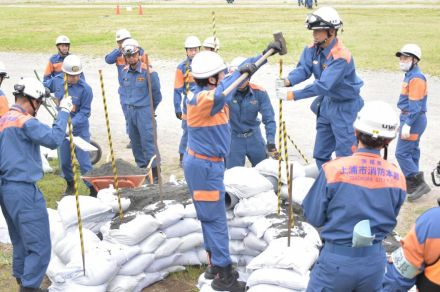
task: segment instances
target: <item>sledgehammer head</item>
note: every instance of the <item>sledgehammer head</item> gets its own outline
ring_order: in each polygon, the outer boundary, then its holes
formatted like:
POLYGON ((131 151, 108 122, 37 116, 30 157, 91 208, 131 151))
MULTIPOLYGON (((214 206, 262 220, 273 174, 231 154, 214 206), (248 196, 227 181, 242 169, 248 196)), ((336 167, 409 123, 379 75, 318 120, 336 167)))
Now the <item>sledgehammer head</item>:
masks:
POLYGON ((276 41, 280 43, 281 45, 281 52, 280 50, 279 55, 283 55, 287 54, 287 47, 286 42, 283 36, 282 32, 275 32, 274 34, 273 32, 274 41, 276 41))

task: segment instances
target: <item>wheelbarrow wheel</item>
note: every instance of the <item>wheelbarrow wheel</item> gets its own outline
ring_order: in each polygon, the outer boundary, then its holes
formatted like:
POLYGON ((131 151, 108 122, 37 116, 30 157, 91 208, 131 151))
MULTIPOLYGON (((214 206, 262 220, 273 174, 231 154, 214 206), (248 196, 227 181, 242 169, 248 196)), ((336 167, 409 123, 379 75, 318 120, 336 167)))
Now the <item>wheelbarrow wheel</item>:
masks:
POLYGON ((97 148, 97 150, 95 151, 90 151, 89 154, 92 166, 93 165, 94 165, 98 162, 99 162, 102 156, 102 150, 99 144, 93 140, 90 140, 90 144, 91 144, 97 148))

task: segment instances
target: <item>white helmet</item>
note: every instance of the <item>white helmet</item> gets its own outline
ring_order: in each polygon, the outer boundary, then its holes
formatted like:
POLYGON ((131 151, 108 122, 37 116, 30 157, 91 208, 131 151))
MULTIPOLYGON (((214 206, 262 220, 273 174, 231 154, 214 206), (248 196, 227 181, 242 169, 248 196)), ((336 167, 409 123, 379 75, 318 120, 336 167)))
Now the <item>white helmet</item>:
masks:
POLYGON ((334 8, 330 7, 322 7, 318 9, 313 13, 308 15, 305 22, 306 26, 309 30, 326 29, 338 29, 343 26, 343 22, 338 13, 334 8))
POLYGON ((122 44, 122 50, 124 55, 132 55, 138 52, 139 50, 139 44, 136 40, 129 38, 131 39, 126 39, 122 44))
POLYGON ((194 78, 201 79, 205 79, 209 77, 213 76, 222 71, 226 69, 226 66, 222 58, 217 53, 210 51, 204 51, 197 54, 194 58, 192 62, 192 74, 194 78))
POLYGON ((379 138, 394 139, 396 136, 398 130, 399 120, 395 110, 388 103, 381 101, 372 101, 365 104, 362 109, 358 112, 357 117, 354 123, 354 128, 361 132, 372 136, 374 139, 379 138))
POLYGON ((81 61, 79 57, 75 55, 68 55, 64 60, 62 66, 62 71, 67 74, 72 75, 78 75, 82 73, 83 71, 82 65, 81 61))
POLYGON ((210 36, 204 40, 203 45, 205 47, 212 48, 217 51, 218 50, 220 49, 220 42, 218 38, 216 36, 215 41, 213 36, 210 36))
POLYGON ((40 99, 47 96, 46 91, 46 89, 41 82, 36 79, 32 78, 22 78, 18 83, 14 85, 14 90, 13 95, 22 94, 35 99, 40 99))
POLYGON ((401 50, 395 53, 396 57, 400 57, 402 55, 409 56, 413 56, 420 60, 422 55, 421 50, 421 48, 416 44, 406 44, 400 49, 401 50))
POLYGON ((186 48, 196 48, 201 46, 201 43, 199 39, 195 36, 189 36, 185 39, 184 46, 186 48))
POLYGON ((6 68, 3 62, 0 61, 0 76, 3 75, 7 76, 7 73, 6 68))
POLYGON ((70 45, 70 40, 67 36, 63 35, 61 35, 56 38, 55 46, 56 45, 62 44, 66 44, 70 45))
POLYGON ((132 37, 131 36, 131 35, 129 31, 125 29, 120 29, 116 31, 116 41, 119 41, 124 40, 132 37))
POLYGON ((239 57, 234 58, 229 65, 229 72, 232 72, 238 69, 238 67, 247 59, 244 57, 239 56, 239 57))

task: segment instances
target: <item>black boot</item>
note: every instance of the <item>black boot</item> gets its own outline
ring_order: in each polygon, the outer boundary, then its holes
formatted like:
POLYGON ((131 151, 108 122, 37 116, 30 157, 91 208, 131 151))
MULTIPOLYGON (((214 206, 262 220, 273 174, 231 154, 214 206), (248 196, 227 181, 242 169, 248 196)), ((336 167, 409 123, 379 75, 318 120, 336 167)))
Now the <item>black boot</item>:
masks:
POLYGON ((16 278, 16 281, 18 285, 21 285, 22 283, 20 278, 16 278))
POLYGON ((92 197, 96 197, 95 198, 97 197, 97 193, 96 189, 92 186, 89 187, 90 193, 88 194, 92 197))
POLYGON ((429 193, 432 190, 429 186, 425 181, 423 172, 418 172, 414 177, 414 183, 413 188, 411 193, 407 191, 407 193, 408 201, 412 201, 416 200, 425 194, 429 193))
POLYGON ((158 183, 158 171, 157 167, 152 167, 153 183, 156 184, 158 183))
POLYGON ((50 291, 48 289, 40 288, 36 288, 26 287, 20 286, 20 288, 19 292, 46 292, 50 291))
MULTIPOLYGON (((220 267, 213 265, 212 266, 211 257, 211 252, 209 251, 205 251, 207 252, 208 260, 208 265, 205 271, 204 275, 205 279, 211 280, 215 279, 215 278, 220 271, 220 267)), ((238 272, 234 270, 233 273, 236 279, 240 278, 239 277, 239 273, 238 272)))
POLYGON ((232 265, 229 265, 225 267, 215 267, 220 270, 219 271, 218 276, 212 281, 211 286, 214 289, 212 290, 221 291, 240 292, 244 292, 246 287, 246 283, 241 281, 238 281, 236 276, 235 275, 236 271, 233 269, 232 265))
POLYGON ((70 195, 74 195, 75 190, 74 186, 74 182, 72 181, 66 181, 67 185, 66 189, 64 193, 64 196, 70 195))
POLYGON ((407 192, 408 195, 413 193, 415 191, 416 187, 416 177, 414 176, 408 176, 410 177, 405 177, 406 182, 407 192))
POLYGON ((183 158, 184 154, 183 153, 179 153, 179 167, 182 168, 183 166, 183 158))

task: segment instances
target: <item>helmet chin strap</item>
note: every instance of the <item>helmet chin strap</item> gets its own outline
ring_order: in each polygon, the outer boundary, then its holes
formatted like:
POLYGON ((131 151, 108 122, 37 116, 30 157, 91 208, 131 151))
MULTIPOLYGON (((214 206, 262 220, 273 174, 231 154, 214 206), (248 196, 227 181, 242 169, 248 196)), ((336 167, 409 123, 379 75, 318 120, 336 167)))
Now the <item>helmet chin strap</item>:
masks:
POLYGON ((329 39, 331 36, 330 32, 329 31, 328 29, 327 32, 327 38, 326 38, 322 41, 313 43, 317 46, 322 47, 322 45, 326 44, 329 39))

